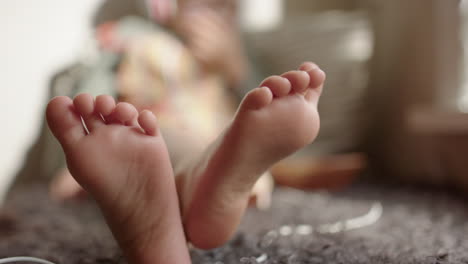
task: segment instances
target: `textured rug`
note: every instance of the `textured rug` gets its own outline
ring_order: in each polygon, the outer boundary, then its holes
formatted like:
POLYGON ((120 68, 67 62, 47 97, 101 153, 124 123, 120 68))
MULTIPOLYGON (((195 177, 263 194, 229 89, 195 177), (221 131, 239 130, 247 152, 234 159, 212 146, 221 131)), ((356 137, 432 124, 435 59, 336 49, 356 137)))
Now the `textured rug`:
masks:
MULTIPOLYGON (((289 189, 277 189, 274 194, 273 206, 268 212, 249 209, 235 238, 225 246, 212 251, 191 250, 193 263, 227 264, 231 263, 264 264, 335 263, 468 263, 468 207, 465 201, 449 192, 401 187, 388 187, 361 184, 340 192, 305 192, 289 189)), ((36 185, 15 191, 0 212, 0 257, 25 256, 39 257, 60 264, 88 264, 126 263, 96 207, 92 201, 72 202, 61 204, 49 200, 45 188, 36 185)))

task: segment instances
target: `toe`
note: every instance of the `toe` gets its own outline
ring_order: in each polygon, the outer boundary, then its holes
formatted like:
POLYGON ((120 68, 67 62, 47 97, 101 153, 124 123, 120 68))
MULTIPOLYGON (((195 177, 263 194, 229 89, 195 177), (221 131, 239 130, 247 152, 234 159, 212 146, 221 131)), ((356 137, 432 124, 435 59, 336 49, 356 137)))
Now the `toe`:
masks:
POLYGON ((116 106, 110 118, 115 124, 115 122, 123 124, 129 126, 136 126, 137 122, 138 112, 134 106, 128 103, 123 102, 119 102, 116 106))
POLYGON ((304 62, 299 68, 299 69, 308 73, 310 78, 309 88, 320 88, 323 84, 326 78, 326 75, 324 71, 319 68, 316 64, 309 62, 304 62))
POLYGON ((325 80, 326 77, 325 72, 320 69, 315 69, 311 71, 306 72, 309 74, 310 78, 310 82, 309 87, 312 88, 317 88, 321 89, 325 80))
POLYGON ((303 71, 307 72, 310 78, 310 82, 308 86, 309 88, 306 93, 305 96, 306 100, 313 103, 317 104, 320 96, 322 92, 324 83, 326 78, 326 75, 324 71, 320 69, 317 65, 311 62, 305 62, 298 68, 303 71))
POLYGON ((114 110, 116 105, 115 101, 113 97, 108 95, 100 95, 96 97, 95 105, 96 111, 96 112, 100 113, 104 118, 105 120, 106 118, 106 117, 110 116, 114 110))
POLYGON ((259 109, 269 104, 270 104, 273 99, 273 95, 271 90, 269 89, 271 88, 263 87, 259 87, 261 88, 256 88, 250 91, 244 98, 239 109, 241 110, 246 109, 259 109))
POLYGON ((296 92, 297 93, 302 93, 306 91, 310 82, 310 78, 309 74, 304 71, 290 71, 283 74, 282 77, 286 78, 291 83, 292 91, 296 92))
POLYGON ((52 99, 49 103, 47 107, 46 113, 48 124, 51 130, 54 135, 59 141, 64 148, 74 144, 80 139, 86 135, 81 120, 80 116, 76 113, 74 107, 73 102, 69 97, 60 96, 52 99))
POLYGON ((155 116, 152 112, 148 110, 144 110, 139 114, 138 118, 138 122, 141 127, 146 133, 147 134, 151 136, 157 136, 158 132, 157 120, 155 116))
POLYGON ((280 97, 285 96, 289 94, 291 90, 291 84, 289 80, 283 77, 279 76, 271 76, 262 81, 260 87, 267 87, 271 90, 272 94, 276 97, 280 97))
POLYGON ((307 71, 315 69, 317 69, 320 67, 316 64, 311 62, 305 62, 301 64, 299 68, 300 71, 307 71))
POLYGON ((325 81, 326 77, 326 75, 324 71, 318 68, 306 72, 309 74, 310 78, 310 82, 309 87, 312 88, 317 88, 321 89, 325 81))
POLYGON ((83 119, 86 126, 88 132, 91 132, 100 126, 104 125, 103 119, 101 117, 95 110, 95 105, 94 98, 89 94, 80 94, 75 97, 73 101, 75 108, 80 115, 83 119))
POLYGON ((323 85, 318 86, 320 87, 314 88, 310 88, 305 92, 305 96, 304 97, 307 101, 317 105, 321 95, 323 89, 323 85))

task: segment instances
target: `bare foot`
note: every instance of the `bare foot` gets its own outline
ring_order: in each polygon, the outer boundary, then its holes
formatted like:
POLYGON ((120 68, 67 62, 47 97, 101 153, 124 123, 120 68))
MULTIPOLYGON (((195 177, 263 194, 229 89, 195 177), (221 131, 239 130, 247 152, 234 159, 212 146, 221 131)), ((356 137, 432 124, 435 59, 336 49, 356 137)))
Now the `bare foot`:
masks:
POLYGON ((325 73, 312 63, 305 63, 296 71, 291 71, 279 76, 273 76, 264 80, 261 85, 248 93, 242 101, 232 122, 219 137, 199 158, 177 172, 177 181, 182 207, 184 225, 187 236, 194 245, 201 248, 211 248, 219 246, 226 242, 237 228, 246 206, 253 186, 257 179, 270 168, 273 164, 312 142, 315 138, 319 130, 319 116, 317 110, 317 105, 325 77, 325 73))
POLYGON ((52 199, 59 201, 72 200, 87 197, 86 192, 76 181, 72 176, 67 168, 61 168, 55 175, 51 182, 49 186, 49 193, 52 199))
POLYGON ((50 128, 61 144, 66 155, 68 167, 74 177, 97 201, 114 235, 131 263, 190 263, 190 260, 183 231, 173 173, 164 141, 159 132, 155 116, 150 111, 143 111, 140 115, 132 105, 124 103, 116 104, 111 96, 98 96, 95 101, 89 94, 80 94, 73 101, 67 97, 57 97, 51 100, 47 108, 47 119, 50 128), (84 121, 87 131, 83 127, 81 117, 84 121))

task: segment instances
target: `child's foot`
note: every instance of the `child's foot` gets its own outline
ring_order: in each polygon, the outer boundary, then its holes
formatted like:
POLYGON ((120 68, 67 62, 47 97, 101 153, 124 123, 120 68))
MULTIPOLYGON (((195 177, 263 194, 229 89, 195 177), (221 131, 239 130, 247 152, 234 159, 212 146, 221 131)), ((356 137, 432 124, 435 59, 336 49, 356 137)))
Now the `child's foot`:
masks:
POLYGON ((57 97, 51 100, 47 108, 47 118, 49 126, 61 144, 65 153, 70 171, 74 177, 98 202, 114 235, 131 263, 190 263, 190 260, 183 231, 173 173, 164 141, 159 132, 155 116, 150 111, 143 111, 140 115, 132 105, 124 103, 116 104, 110 96, 98 96, 95 101, 90 95, 80 94, 73 101, 67 97, 57 97), (86 130, 82 124, 81 117, 86 125, 86 130))
POLYGON ((178 173, 177 181, 182 207, 184 225, 187 236, 194 245, 201 248, 210 248, 219 246, 228 240, 236 229, 246 206, 252 188, 257 179, 275 163, 312 142, 315 138, 319 130, 319 116, 317 110, 317 105, 325 77, 325 73, 312 63, 305 63, 296 71, 287 72, 281 76, 272 76, 263 81, 260 87, 249 92, 242 101, 232 122, 216 141, 205 151, 200 158, 178 173))
POLYGON ((60 168, 53 178, 49 186, 49 193, 52 199, 59 201, 72 200, 87 197, 86 192, 76 181, 72 176, 68 169, 69 168, 60 168))

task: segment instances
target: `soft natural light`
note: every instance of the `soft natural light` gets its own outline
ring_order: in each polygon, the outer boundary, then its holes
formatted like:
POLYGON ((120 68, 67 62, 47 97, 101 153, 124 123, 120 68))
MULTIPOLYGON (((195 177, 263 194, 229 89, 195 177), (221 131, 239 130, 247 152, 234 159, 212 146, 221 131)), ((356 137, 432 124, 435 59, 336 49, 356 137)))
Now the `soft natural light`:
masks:
POLYGON ((271 30, 280 25, 283 19, 283 0, 241 0, 241 9, 240 15, 241 23, 245 31, 255 32, 262 31, 266 31, 271 30))
POLYGON ((3 1, 0 10, 0 57, 3 61, 0 65, 0 81, 2 85, 2 102, 0 106, 0 112, 5 113, 0 117, 0 121, 4 126, 0 134, 0 144, 1 148, 0 157, 0 202, 8 182, 21 164, 22 158, 38 132, 44 109, 49 80, 52 74, 62 67, 76 59, 89 33, 89 22, 95 8, 102 1, 90 0, 71 1, 49 0, 34 1, 24 0, 17 0, 13 1, 3 1))
MULTIPOLYGON (((468 62, 468 0, 464 0, 460 2, 460 6, 462 17, 462 33, 464 53, 463 70, 461 72, 466 73, 468 62)), ((462 76, 463 80, 462 81, 462 88, 461 95, 458 101, 458 109, 463 112, 468 113, 468 79, 466 76, 462 76)))

